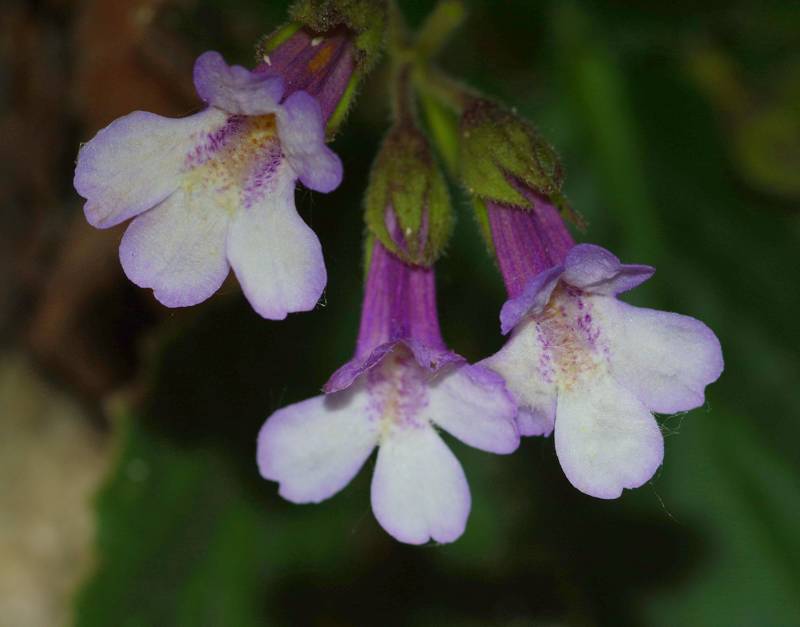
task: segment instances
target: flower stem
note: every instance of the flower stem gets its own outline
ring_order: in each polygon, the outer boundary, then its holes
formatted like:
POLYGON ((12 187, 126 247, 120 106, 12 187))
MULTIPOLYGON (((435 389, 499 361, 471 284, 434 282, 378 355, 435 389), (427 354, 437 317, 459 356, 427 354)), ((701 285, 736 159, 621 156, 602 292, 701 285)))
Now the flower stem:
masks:
POLYGON ((461 24, 465 17, 465 9, 462 0, 440 0, 436 6, 426 19, 418 33, 415 47, 417 52, 423 60, 427 61, 436 57, 446 43, 461 24))

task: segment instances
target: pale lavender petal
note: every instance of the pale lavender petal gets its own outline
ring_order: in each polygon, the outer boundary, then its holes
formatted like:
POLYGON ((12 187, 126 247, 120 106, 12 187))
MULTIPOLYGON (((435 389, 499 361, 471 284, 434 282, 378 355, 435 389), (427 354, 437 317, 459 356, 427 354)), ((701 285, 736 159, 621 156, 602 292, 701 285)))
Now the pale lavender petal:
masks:
POLYGON ((479 366, 460 365, 442 372, 430 382, 428 390, 428 405, 423 411, 424 416, 470 446, 496 454, 507 454, 516 450, 519 444, 519 435, 514 421, 516 406, 511 396, 506 390, 502 377, 489 369, 479 366))
POLYGON ((325 145, 325 126, 320 106, 316 99, 307 93, 300 91, 293 94, 285 101, 282 108, 278 113, 278 130, 283 150, 301 182, 310 189, 321 192, 329 192, 337 188, 341 182, 343 172, 342 163, 336 154, 325 145))
POLYGON ((371 489, 372 508, 377 520, 388 533, 400 541, 412 544, 423 544, 430 539, 442 543, 452 542, 463 534, 471 505, 470 492, 462 467, 454 455, 430 426, 412 428, 396 429, 381 442, 371 489))
POLYGON ((526 315, 535 315, 541 312, 547 304, 553 291, 561 277, 563 270, 563 266, 556 266, 539 274, 531 281, 520 295, 505 302, 500 312, 501 331, 504 335, 509 333, 526 315))
POLYGON ((513 335, 499 352, 479 363, 500 374, 505 380, 507 388, 512 395, 519 408, 516 420, 520 434, 524 436, 548 435, 552 432, 555 419, 556 401, 557 392, 552 357, 546 347, 547 342, 538 323, 531 319, 516 328, 513 335))
POLYGON ((717 380, 723 369, 723 359, 720 344, 714 333, 703 323, 690 317, 673 313, 635 307, 608 297, 593 297, 592 303, 605 337, 611 373, 619 383, 629 389, 651 410, 661 413, 673 413, 692 409, 704 403, 704 387, 717 380))
POLYGON ((360 470, 378 441, 378 422, 371 420, 367 394, 361 386, 339 394, 315 397, 278 410, 264 424, 258 436, 257 458, 260 474, 266 479, 279 482, 279 494, 288 500, 296 503, 321 502, 344 488, 360 470))
POLYGON ((347 362, 335 371, 323 387, 323 391, 327 394, 338 392, 347 388, 363 373, 378 365, 386 356, 399 346, 400 341, 386 343, 378 347, 370 354, 366 358, 356 357, 347 362))
POLYGON ((211 108, 197 114, 182 119, 173 119, 142 111, 137 111, 118 119, 102 130, 79 151, 73 184, 77 192, 87 200, 84 210, 88 223, 98 228, 112 227, 153 207, 165 199, 179 187, 187 155, 211 133, 224 125, 227 118, 223 112, 211 108))
POLYGON ((218 52, 210 51, 204 53, 197 58, 194 68, 194 80, 196 91, 202 100, 212 106, 232 114, 240 114, 253 116, 274 113, 280 108, 279 103, 284 91, 283 80, 277 76, 265 76, 240 66, 229 66, 218 52))
POLYGON ((597 294, 614 295, 632 289, 649 279, 655 271, 654 267, 643 265, 632 265, 622 264, 616 256, 599 246, 588 244, 580 244, 571 249, 567 255, 564 265, 562 280, 567 283, 588 292, 597 294))
POLYGON ((562 468, 571 484, 584 493, 598 498, 611 499, 619 497, 623 489, 639 487, 649 480, 663 461, 663 437, 655 420, 645 405, 608 375, 600 375, 590 379, 586 379, 559 391, 555 433, 555 447, 562 468))
POLYGON ((464 358, 449 350, 443 350, 412 339, 404 339, 387 342, 377 347, 365 357, 356 357, 341 366, 330 378, 323 388, 326 393, 333 393, 347 388, 363 373, 378 365, 388 354, 397 349, 404 347, 408 348, 419 365, 432 375, 445 366, 463 362, 464 358))
POLYGON ((294 179, 290 168, 282 164, 269 183, 269 190, 256 196, 257 201, 252 204, 243 204, 233 216, 227 240, 227 257, 236 274, 245 295, 257 313, 268 319, 284 319, 288 313, 314 309, 326 285, 326 271, 320 243, 317 237, 297 213, 294 203, 294 179))
POLYGON ((152 289, 157 300, 169 307, 190 306, 206 300, 221 286, 230 269, 225 257, 225 241, 228 224, 228 214, 217 207, 212 198, 196 187, 177 191, 155 208, 137 217, 128 228, 120 244, 119 255, 122 266, 129 279, 138 286, 152 289))

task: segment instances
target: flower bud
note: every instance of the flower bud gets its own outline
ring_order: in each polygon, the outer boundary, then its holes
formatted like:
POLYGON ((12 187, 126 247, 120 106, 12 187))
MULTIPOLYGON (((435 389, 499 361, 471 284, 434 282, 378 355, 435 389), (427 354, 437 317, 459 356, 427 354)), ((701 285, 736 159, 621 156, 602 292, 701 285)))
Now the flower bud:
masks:
POLYGON ((529 200, 518 190, 522 186, 548 197, 559 198, 563 176, 560 162, 553 148, 541 138, 533 126, 499 104, 476 97, 468 103, 462 114, 460 126, 460 158, 462 179, 469 192, 483 201, 493 201, 526 209, 532 208, 529 200))
POLYGON ((353 102, 360 82, 375 64, 381 53, 385 31, 385 7, 383 2, 367 0, 297 0, 289 9, 291 21, 263 38, 258 45, 258 70, 265 75, 279 75, 283 79, 287 93, 306 91, 317 99, 327 124, 328 140, 333 137, 346 117, 353 102))
POLYGON ((409 263, 429 266, 440 256, 452 230, 453 218, 446 181, 432 154, 425 136, 411 125, 400 125, 391 130, 382 145, 372 169, 365 199, 365 217, 368 229, 389 250, 409 263))
POLYGON ((377 0, 296 0, 288 10, 292 20, 317 33, 325 33, 344 26, 355 35, 353 40, 357 53, 357 64, 362 75, 374 66, 380 55, 384 41, 386 17, 385 3, 377 0))

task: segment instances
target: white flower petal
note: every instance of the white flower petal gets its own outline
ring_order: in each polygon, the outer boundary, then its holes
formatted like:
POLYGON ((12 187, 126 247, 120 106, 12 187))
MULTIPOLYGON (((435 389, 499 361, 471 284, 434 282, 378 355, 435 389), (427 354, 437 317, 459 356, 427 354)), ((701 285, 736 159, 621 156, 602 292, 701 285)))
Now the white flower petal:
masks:
POLYGON ((499 352, 479 363, 488 367, 502 376, 505 380, 507 388, 518 405, 517 424, 521 435, 526 436, 542 435, 547 436, 552 432, 555 418, 556 398, 556 388, 551 354, 543 348, 545 343, 540 327, 535 320, 529 319, 518 326, 511 337, 499 352))
POLYGON ((359 471, 377 443, 378 438, 377 423, 369 414, 368 397, 363 385, 330 395, 315 397, 278 410, 266 421, 258 436, 257 459, 261 475, 266 479, 280 482, 279 493, 288 500, 296 503, 319 502, 330 497, 345 487, 359 471))
POLYGON ((198 145, 203 143, 209 134, 221 128, 226 122, 226 115, 217 109, 210 108, 189 117, 173 119, 146 112, 137 111, 118 119, 102 130, 80 150, 74 178, 74 185, 79 194, 87 199, 84 209, 88 223, 98 228, 112 227, 153 207, 164 200, 179 187, 187 155, 198 145))
POLYGON ((592 302, 594 311, 601 319, 602 329, 607 347, 611 373, 619 383, 631 390, 651 410, 662 413, 671 413, 688 410, 702 405, 704 401, 704 388, 719 377, 724 366, 719 340, 704 323, 690 317, 673 313, 635 307, 608 297, 593 297, 592 302))
POLYGON ((637 398, 608 375, 602 374, 591 378, 586 378, 559 392, 555 431, 555 444, 558 457, 566 476, 575 487, 585 493, 600 498, 610 499, 619 497, 623 489, 639 487, 651 478, 663 460, 663 437, 653 416, 637 398))
POLYGON ((260 194, 252 205, 245 204, 234 214, 228 236, 227 255, 248 300, 258 313, 268 319, 284 319, 289 312, 313 310, 324 289, 327 277, 320 243, 317 237, 298 215, 294 203, 294 175, 287 163, 281 163, 269 184, 269 190, 260 194))
POLYGON ((469 488, 460 464, 431 426, 396 429, 381 442, 371 490, 373 511, 378 521, 387 532, 400 541, 412 544, 422 544, 430 539, 442 543, 451 542, 460 537, 465 528, 471 504, 469 488))
POLYGON ((185 190, 181 188, 155 208, 135 218, 127 230, 121 242, 119 253, 122 266, 130 280, 141 287, 152 288, 157 299, 168 307, 190 306, 206 300, 221 286, 229 271, 229 267, 225 257, 225 245, 228 222, 227 213, 215 206, 211 198, 202 190, 185 190))
POLYGON ((514 420, 516 405, 506 389, 501 377, 490 370, 479 366, 462 365, 440 375, 428 387, 428 404, 423 414, 444 429, 470 446, 494 453, 505 454, 513 452, 519 446, 519 436, 514 420))

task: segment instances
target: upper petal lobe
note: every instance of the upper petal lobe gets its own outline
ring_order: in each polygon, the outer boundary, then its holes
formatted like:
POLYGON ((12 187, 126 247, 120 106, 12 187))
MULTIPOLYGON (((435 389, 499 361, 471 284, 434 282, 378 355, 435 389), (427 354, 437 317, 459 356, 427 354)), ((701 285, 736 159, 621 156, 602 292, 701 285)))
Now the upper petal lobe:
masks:
POLYGON ((325 127, 320 106, 316 99, 305 92, 295 92, 286 100, 278 114, 279 133, 284 151, 302 183, 310 189, 325 193, 329 192, 337 188, 341 182, 343 171, 342 164, 338 156, 325 145, 325 127))
POLYGON ((194 68, 194 81, 196 90, 201 99, 208 104, 231 114, 251 115, 261 115, 276 112, 280 107, 279 103, 284 89, 282 78, 276 76, 268 77, 252 72, 241 66, 229 66, 218 52, 210 51, 204 53, 197 58, 194 68))
POLYGON ((599 246, 588 244, 579 244, 569 251, 565 260, 562 280, 587 292, 598 294, 614 295, 632 289, 649 279, 656 270, 651 266, 622 264, 619 259, 610 252, 599 246))

